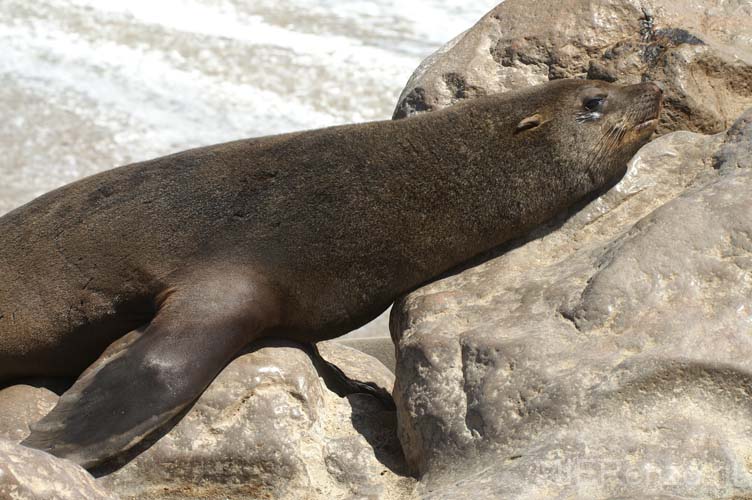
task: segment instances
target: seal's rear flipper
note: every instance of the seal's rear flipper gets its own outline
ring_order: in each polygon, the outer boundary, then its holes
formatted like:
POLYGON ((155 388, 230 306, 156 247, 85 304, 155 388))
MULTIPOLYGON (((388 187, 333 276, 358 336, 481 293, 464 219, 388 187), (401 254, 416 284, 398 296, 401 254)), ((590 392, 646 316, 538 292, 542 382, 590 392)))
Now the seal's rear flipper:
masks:
POLYGON ((259 296, 263 288, 254 283, 243 282, 235 277, 222 276, 222 280, 185 289, 177 288, 164 297, 157 316, 145 329, 133 332, 111 346, 76 382, 60 399, 56 407, 32 428, 32 433, 22 444, 43 450, 90 468, 130 448, 151 432, 169 420, 198 397, 225 365, 249 342, 256 339, 273 318, 267 296, 259 296))
POLYGON ((342 397, 352 394, 364 393, 372 396, 381 402, 382 406, 388 410, 395 410, 396 408, 392 395, 385 389, 372 382, 364 382, 349 378, 341 369, 334 364, 326 360, 320 353, 316 344, 312 343, 303 344, 306 351, 311 358, 317 370, 324 380, 328 388, 339 396, 342 397))

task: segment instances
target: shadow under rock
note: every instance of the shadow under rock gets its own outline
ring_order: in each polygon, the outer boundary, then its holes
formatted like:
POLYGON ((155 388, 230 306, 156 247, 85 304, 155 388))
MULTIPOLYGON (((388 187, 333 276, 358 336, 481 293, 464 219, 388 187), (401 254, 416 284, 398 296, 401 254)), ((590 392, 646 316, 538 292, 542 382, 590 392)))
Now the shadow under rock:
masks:
POLYGON ((397 433, 397 420, 395 403, 390 393, 385 389, 370 381, 360 381, 349 378, 334 364, 327 361, 318 351, 315 344, 304 344, 300 347, 308 354, 315 368, 329 390, 341 397, 346 397, 352 408, 351 422, 354 428, 372 447, 376 459, 394 474, 405 477, 411 477, 397 433))
POLYGON ((397 422, 397 414, 396 410, 385 409, 379 400, 368 394, 359 393, 346 396, 353 409, 351 422, 355 430, 363 436, 372 448, 376 459, 393 473, 403 477, 415 477, 410 471, 405 458, 403 449, 398 437, 397 422))

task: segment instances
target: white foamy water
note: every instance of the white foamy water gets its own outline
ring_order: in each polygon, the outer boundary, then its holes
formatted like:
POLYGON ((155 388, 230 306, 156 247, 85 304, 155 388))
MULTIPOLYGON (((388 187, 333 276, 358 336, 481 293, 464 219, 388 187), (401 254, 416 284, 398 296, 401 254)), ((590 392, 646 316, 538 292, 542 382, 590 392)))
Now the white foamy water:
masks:
POLYGON ((52 189, 82 177, 120 165, 151 158, 194 147, 241 138, 353 122, 389 118, 403 85, 423 58, 475 22, 498 1, 424 0, 353 0, 0 0, 0 215, 52 189))
POLYGON ((121 164, 146 159, 197 146, 240 138, 352 122, 388 118, 403 84, 423 57, 469 26, 496 3, 491 1, 465 2, 454 0, 398 1, 272 0, 34 0, 4 0, 0 1, 0 138, 5 154, 0 157, 0 214, 42 193, 80 177, 121 164))

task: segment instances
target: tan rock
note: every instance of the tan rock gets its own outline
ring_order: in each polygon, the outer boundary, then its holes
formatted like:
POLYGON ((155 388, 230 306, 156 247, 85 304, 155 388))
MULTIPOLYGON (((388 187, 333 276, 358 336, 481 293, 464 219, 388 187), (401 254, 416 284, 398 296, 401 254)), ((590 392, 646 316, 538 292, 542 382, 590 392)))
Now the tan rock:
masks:
POLYGON ((627 175, 616 187, 569 218, 539 229, 526 240, 500 250, 495 258, 417 290, 393 307, 392 328, 398 343, 396 396, 400 436, 410 466, 423 474, 421 493, 426 498, 456 498, 469 488, 477 498, 644 498, 648 496, 723 498, 752 492, 749 452, 752 447, 752 298, 752 109, 729 132, 710 137, 683 131, 669 134, 645 146, 632 161, 627 175))
MULTIPOLYGON (((27 448, 4 439, 0 439, 0 498, 12 500, 114 500, 116 497, 97 484, 92 476, 79 466, 67 460, 61 459, 40 451, 27 448)), ((37 391, 36 396, 44 397, 37 391)))
POLYGON ((41 380, 35 386, 24 384, 14 385, 0 390, 0 439, 5 439, 14 442, 20 442, 30 434, 29 424, 38 421, 54 407, 58 399, 58 395, 45 385, 54 388, 57 384, 52 380, 47 381, 41 380))
POLYGON ((606 2, 594 0, 507 0, 491 11, 476 24, 424 61, 410 79, 399 100, 395 113, 396 118, 443 107, 459 100, 495 92, 501 92, 560 78, 588 78, 629 83, 652 80, 662 83, 666 93, 666 106, 659 132, 682 130, 714 133, 726 130, 740 113, 752 105, 752 5, 748 2, 673 0, 621 0, 606 2))

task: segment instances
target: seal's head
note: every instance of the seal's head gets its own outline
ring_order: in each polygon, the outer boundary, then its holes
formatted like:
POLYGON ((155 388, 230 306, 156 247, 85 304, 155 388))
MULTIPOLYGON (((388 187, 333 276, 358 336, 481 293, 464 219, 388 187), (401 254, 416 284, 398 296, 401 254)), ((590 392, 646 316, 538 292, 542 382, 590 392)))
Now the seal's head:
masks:
POLYGON ((588 190, 607 185, 623 175, 627 163, 640 147, 647 142, 657 126, 662 104, 662 91, 656 84, 650 83, 622 86, 601 81, 583 80, 560 80, 546 84, 549 101, 543 105, 535 105, 528 111, 535 111, 519 121, 514 132, 521 140, 527 141, 526 135, 544 135, 557 138, 548 142, 556 163, 563 167, 581 172, 581 187, 588 190))
POLYGON ((658 120, 662 105, 662 91, 654 82, 627 86, 610 85, 603 82, 594 82, 581 88, 572 106, 577 109, 575 116, 582 132, 588 127, 592 130, 580 135, 586 137, 601 137, 593 144, 594 148, 588 166, 596 170, 607 157, 620 164, 625 164, 650 137, 658 124, 658 120))

